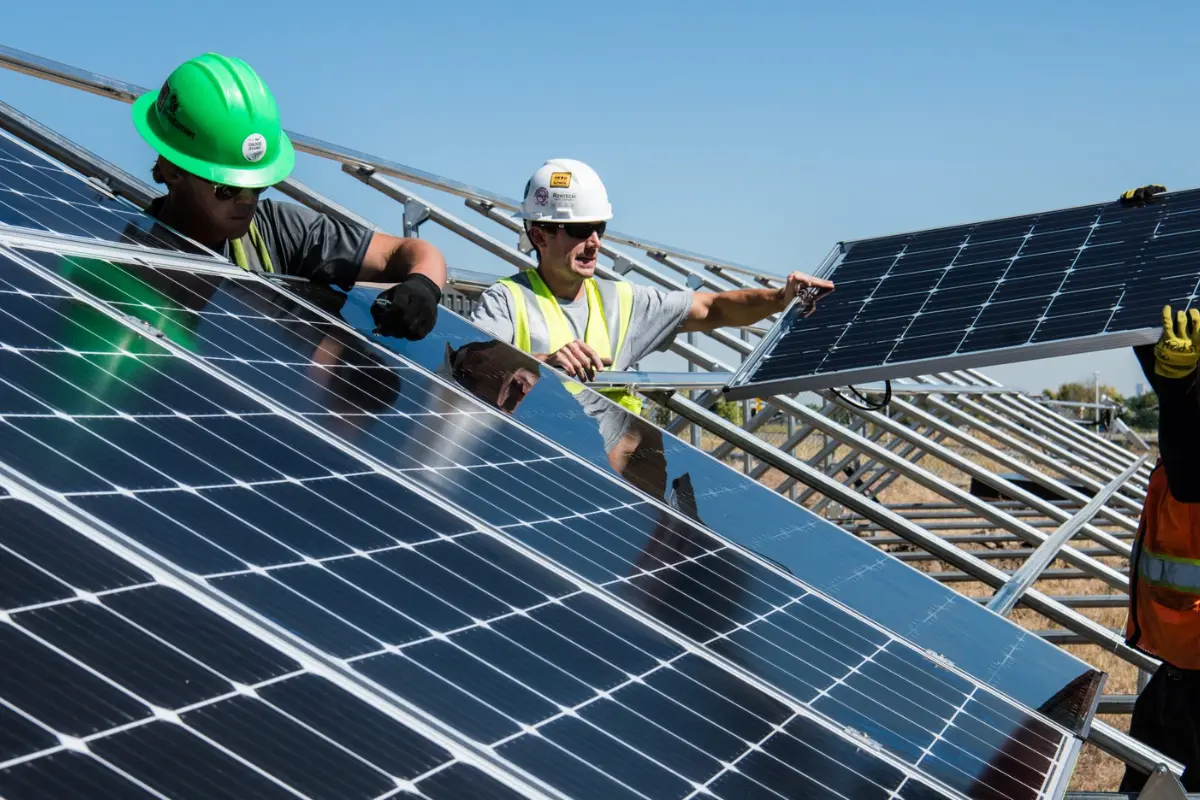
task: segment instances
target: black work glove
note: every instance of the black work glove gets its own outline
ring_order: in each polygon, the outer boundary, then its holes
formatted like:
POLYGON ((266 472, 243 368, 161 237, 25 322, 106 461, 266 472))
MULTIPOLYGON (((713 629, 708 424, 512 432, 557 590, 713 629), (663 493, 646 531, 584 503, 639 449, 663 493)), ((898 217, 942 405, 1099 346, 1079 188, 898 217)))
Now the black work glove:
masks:
POLYGON ((1164 185, 1149 185, 1125 191, 1120 196, 1119 201, 1123 207, 1142 207, 1149 203, 1153 203, 1158 202, 1154 195, 1168 191, 1164 185))
POLYGON ((380 292, 370 309, 372 317, 376 324, 375 333, 415 341, 422 339, 433 329, 437 318, 437 309, 442 293, 439 287, 426 276, 414 273, 409 275, 396 285, 380 292))

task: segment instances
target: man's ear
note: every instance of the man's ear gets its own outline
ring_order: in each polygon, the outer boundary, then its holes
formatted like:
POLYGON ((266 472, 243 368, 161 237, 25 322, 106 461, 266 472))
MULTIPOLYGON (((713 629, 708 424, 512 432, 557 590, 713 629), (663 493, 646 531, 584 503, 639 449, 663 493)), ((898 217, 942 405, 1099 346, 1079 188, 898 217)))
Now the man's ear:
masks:
POLYGON ((161 156, 156 165, 159 174, 167 185, 171 186, 180 181, 183 176, 183 172, 177 166, 161 156))
POLYGON ((528 230, 528 235, 532 244, 537 248, 545 248, 548 243, 548 239, 546 231, 542 228, 531 225, 528 230))

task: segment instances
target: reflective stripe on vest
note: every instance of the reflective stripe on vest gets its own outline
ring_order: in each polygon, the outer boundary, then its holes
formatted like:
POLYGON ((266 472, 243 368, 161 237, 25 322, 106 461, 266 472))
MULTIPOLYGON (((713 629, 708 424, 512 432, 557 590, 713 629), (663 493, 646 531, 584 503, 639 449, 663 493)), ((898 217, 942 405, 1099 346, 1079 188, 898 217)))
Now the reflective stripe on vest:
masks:
POLYGON ((244 270, 261 273, 274 273, 272 260, 268 249, 255 221, 252 220, 249 231, 237 240, 230 240, 230 250, 233 262, 244 270))
POLYGON ((1163 466, 1159 463, 1152 472, 1131 561, 1131 611, 1126 627, 1126 642, 1177 667, 1191 670, 1200 669, 1200 503, 1181 503, 1171 496, 1163 466))
MULTIPOLYGON (((536 270, 530 269, 522 273, 530 285, 526 287, 511 279, 503 279, 499 281, 508 291, 513 300, 514 316, 514 344, 523 351, 552 353, 577 338, 559 304, 536 270), (530 314, 530 304, 525 297, 528 292, 539 312, 535 317, 530 314)), ((611 359, 612 363, 607 369, 612 370, 625 342, 632 313, 632 286, 624 281, 599 283, 589 277, 584 283, 588 315, 583 341, 593 348, 601 358, 611 359), (610 302, 605 304, 604 294, 610 294, 610 302)), ((597 391, 636 414, 641 414, 642 398, 621 389, 605 388, 597 391)), ((582 389, 574 384, 567 384, 569 390, 576 393, 582 389)))
POLYGON ((1177 557, 1154 553, 1143 546, 1139 548, 1137 560, 1139 576, 1153 584, 1189 594, 1200 595, 1200 560, 1177 557))

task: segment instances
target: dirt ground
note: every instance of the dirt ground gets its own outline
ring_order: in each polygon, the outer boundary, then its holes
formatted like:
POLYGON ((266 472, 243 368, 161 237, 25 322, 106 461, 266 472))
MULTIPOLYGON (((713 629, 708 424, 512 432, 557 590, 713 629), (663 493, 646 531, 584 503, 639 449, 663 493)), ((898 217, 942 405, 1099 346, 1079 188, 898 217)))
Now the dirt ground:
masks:
MULTIPOLYGON (((1080 756, 1070 786, 1071 791, 1116 791, 1123 773, 1124 764, 1087 743, 1080 756)), ((1103 694, 1127 695, 1136 693, 1136 668, 1094 645, 1063 645, 1066 650, 1109 675, 1103 694)), ((1037 582, 1036 588, 1050 596, 1118 594, 1117 590, 1096 579, 1048 579, 1037 582)), ((884 503, 946 503, 948 499, 907 478, 898 478, 879 494, 884 503)), ((806 487, 796 486, 796 499, 849 529, 866 522, 835 505, 827 504, 817 509, 824 499, 815 493, 806 498, 800 498, 806 487)), ((917 462, 924 469, 962 489, 969 487, 971 477, 939 459, 928 455, 917 462)), ((1119 630, 1124 629, 1127 613, 1123 606, 1114 608, 1089 608, 1078 610, 1107 627, 1119 630)), ((1027 629, 1060 629, 1060 625, 1029 609, 1018 607, 1009 618, 1027 629)), ((808 461, 825 449, 826 441, 819 433, 804 440, 795 452, 798 457, 808 461)), ((953 582, 948 585, 966 596, 990 596, 994 591, 980 582, 953 582)), ((819 464, 828 475, 851 451, 844 447, 836 447, 819 464)), ((782 424, 760 429, 759 435, 773 444, 782 445, 788 436, 782 424)), ((954 451, 996 472, 1009 471, 980 454, 952 446, 954 451)), ((908 562, 912 567, 926 571, 956 571, 956 567, 931 559, 908 562)), ((996 529, 972 528, 979 520, 962 519, 960 528, 939 534, 996 533, 996 529)), ((773 469, 768 469, 757 479, 773 488, 779 487, 788 477, 773 469)), ((965 548, 994 551, 1001 548, 1029 547, 1023 543, 989 543, 958 545, 965 548)), ((1097 717, 1120 729, 1128 731, 1129 715, 1104 715, 1097 717)), ((1013 570, 1022 564, 1019 559, 988 558, 989 562, 1002 569, 1013 570)), ((744 455, 739 451, 726 458, 726 462, 739 470, 743 469, 744 455)), ((920 553, 918 548, 906 544, 883 547, 894 552, 920 553)), ((1104 557, 1101 561, 1119 569, 1128 567, 1120 557, 1104 557)), ((721 442, 706 433, 701 445, 709 451, 721 442)), ((1080 548, 1099 546, 1085 538, 1077 537, 1071 544, 1080 548)), ((1061 560, 1051 564, 1052 568, 1071 568, 1061 560)), ((1116 526, 1106 527, 1100 525, 1112 534, 1120 531, 1116 526)), ((858 535, 887 535, 886 532, 874 531, 858 535)), ((886 435, 879 442, 886 445, 889 441, 886 435)), ((1052 528, 1040 528, 1048 533, 1052 528)))

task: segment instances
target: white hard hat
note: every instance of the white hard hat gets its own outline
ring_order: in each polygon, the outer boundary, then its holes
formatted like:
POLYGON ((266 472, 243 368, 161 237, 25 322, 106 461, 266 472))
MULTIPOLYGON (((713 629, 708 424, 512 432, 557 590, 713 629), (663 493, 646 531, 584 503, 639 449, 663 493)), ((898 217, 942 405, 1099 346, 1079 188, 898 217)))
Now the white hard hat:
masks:
POLYGON ((612 219, 612 210, 604 184, 593 169, 581 161, 570 159, 551 159, 537 170, 527 183, 521 208, 514 216, 518 219, 534 222, 598 222, 612 219))

